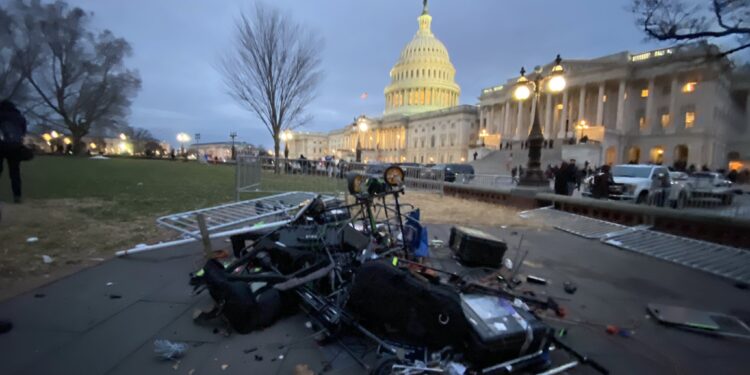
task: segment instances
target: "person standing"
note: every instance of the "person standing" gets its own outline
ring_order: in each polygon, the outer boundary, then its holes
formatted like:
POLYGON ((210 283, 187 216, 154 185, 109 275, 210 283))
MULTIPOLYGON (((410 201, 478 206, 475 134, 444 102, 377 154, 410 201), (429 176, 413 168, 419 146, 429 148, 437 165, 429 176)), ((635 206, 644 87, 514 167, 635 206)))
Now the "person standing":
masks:
POLYGON ((576 159, 570 159, 567 169, 566 179, 568 187, 567 191, 568 195, 572 195, 575 189, 577 184, 578 176, 579 171, 576 165, 576 159))
POLYGON ((594 198, 599 199, 609 199, 609 190, 610 186, 614 184, 613 178, 610 172, 610 166, 605 164, 605 165, 601 167, 601 171, 594 177, 593 181, 593 185, 592 194, 594 198))
POLYGON ((554 172, 554 190, 555 194, 560 195, 568 195, 568 184, 567 182, 568 166, 567 162, 563 161, 559 167, 554 172))
POLYGON ((22 192, 21 187, 20 162, 24 160, 30 159, 30 150, 26 149, 22 142, 27 131, 27 124, 25 118, 11 101, 7 100, 3 100, 0 104, 0 176, 2 175, 4 159, 7 161, 14 203, 21 203, 22 192))

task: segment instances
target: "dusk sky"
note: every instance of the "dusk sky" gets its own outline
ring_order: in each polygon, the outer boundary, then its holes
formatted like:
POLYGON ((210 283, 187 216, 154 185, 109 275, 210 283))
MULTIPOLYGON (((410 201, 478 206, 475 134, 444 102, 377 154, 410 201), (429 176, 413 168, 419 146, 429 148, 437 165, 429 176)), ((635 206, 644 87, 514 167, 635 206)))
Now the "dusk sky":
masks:
MULTIPOLYGON (((215 67, 219 58, 232 44, 235 20, 242 9, 252 10, 252 0, 68 0, 72 4, 94 12, 94 28, 107 28, 131 42, 134 52, 127 65, 139 71, 144 84, 132 108, 131 125, 150 129, 156 137, 174 144, 177 132, 200 133, 202 142, 226 141, 230 131, 236 131, 241 141, 269 146, 273 143, 265 127, 250 113, 244 110, 230 98, 215 67)), ((634 52, 661 47, 653 42, 644 42, 644 36, 634 23, 634 17, 627 9, 630 0, 431 0, 430 5, 434 33, 446 46, 457 71, 456 80, 462 89, 461 104, 476 104, 482 88, 496 85, 517 74, 521 66, 531 67, 550 62, 558 52, 565 58, 591 58, 627 50, 634 52)), ((317 99, 307 109, 315 118, 303 131, 324 131, 344 126, 358 115, 380 116, 384 108, 383 88, 389 83, 388 74, 404 46, 416 32, 422 0, 275 0, 267 2, 288 11, 297 20, 319 33, 325 41, 321 64, 325 77, 319 88, 317 99), (370 95, 365 101, 359 97, 364 91, 370 95)))

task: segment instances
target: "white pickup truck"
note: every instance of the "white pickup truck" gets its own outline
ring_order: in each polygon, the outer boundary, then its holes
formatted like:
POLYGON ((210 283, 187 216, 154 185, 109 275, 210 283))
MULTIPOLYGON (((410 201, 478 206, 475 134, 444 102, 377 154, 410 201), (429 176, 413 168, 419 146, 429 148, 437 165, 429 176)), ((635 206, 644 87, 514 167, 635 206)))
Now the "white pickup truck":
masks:
POLYGON ((615 184, 610 187, 610 199, 629 201, 633 201, 639 204, 649 203, 659 205, 666 205, 670 199, 671 180, 669 170, 665 167, 657 165, 647 165, 625 164, 612 166, 612 173, 615 184))

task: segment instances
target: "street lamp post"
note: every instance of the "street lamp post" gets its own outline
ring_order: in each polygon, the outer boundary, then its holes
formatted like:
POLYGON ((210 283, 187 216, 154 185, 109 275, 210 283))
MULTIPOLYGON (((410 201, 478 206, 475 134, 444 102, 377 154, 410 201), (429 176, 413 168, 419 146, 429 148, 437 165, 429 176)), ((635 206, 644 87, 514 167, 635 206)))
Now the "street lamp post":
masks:
POLYGON ((516 100, 524 101, 530 98, 533 91, 536 102, 533 124, 528 139, 529 148, 527 168, 525 173, 520 179, 519 186, 534 187, 545 187, 549 184, 541 168, 541 153, 544 137, 540 123, 539 117, 540 97, 541 93, 544 89, 543 84, 547 84, 546 90, 551 93, 555 94, 564 90, 566 85, 565 79, 563 75, 564 71, 561 65, 562 59, 557 55, 554 66, 551 71, 545 78, 540 71, 536 73, 532 81, 526 78, 524 68, 521 69, 521 76, 518 80, 513 95, 516 100))
POLYGON ((281 133, 280 137, 281 139, 284 143, 284 153, 285 163, 286 163, 288 159, 289 153, 288 143, 293 139, 293 135, 291 131, 290 130, 286 130, 281 133))
POLYGON ((231 131, 229 135, 232 141, 231 148, 231 158, 232 160, 236 160, 236 159, 235 138, 237 137, 237 133, 235 131, 231 131))
POLYGON ((367 123, 360 117, 353 126, 356 133, 357 131, 356 158, 356 162, 361 164, 362 149, 361 142, 361 138, 363 134, 367 131, 368 127, 367 123))
POLYGON ((182 133, 177 134, 177 139, 180 143, 181 147, 181 154, 182 156, 186 156, 185 148, 184 147, 184 143, 189 142, 190 140, 190 136, 184 132, 182 133))

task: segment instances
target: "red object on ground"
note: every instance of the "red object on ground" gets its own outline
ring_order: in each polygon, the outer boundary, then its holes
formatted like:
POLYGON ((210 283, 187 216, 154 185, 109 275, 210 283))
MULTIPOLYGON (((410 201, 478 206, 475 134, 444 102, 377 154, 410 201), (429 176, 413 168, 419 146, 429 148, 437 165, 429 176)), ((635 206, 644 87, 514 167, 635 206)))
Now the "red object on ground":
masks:
POLYGON ((606 332, 611 335, 618 333, 619 329, 617 326, 611 325, 607 325, 606 328, 606 332))

